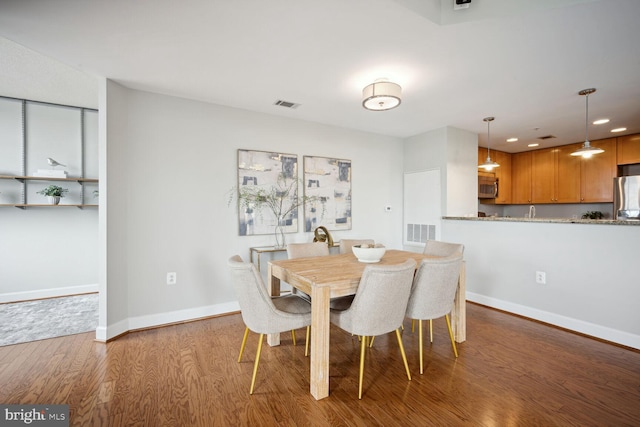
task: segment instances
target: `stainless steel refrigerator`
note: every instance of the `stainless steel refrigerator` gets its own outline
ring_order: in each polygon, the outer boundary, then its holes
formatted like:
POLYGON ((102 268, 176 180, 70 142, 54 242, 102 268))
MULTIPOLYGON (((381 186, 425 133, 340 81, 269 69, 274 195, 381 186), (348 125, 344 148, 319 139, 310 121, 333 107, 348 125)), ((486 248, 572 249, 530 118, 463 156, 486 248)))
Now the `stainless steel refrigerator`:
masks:
POLYGON ((626 176, 614 178, 614 218, 620 220, 640 220, 640 175, 635 176, 626 176))

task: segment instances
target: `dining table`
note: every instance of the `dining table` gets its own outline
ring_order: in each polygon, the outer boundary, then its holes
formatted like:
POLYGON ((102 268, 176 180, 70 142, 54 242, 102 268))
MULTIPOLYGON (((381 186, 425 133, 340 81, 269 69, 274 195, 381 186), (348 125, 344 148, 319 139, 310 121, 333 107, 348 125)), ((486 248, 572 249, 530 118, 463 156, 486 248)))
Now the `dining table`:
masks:
MULTIPOLYGON (((271 296, 280 296, 280 284, 284 282, 311 296, 310 387, 310 392, 317 401, 329 396, 330 313, 330 299, 355 294, 363 272, 368 263, 359 262, 353 253, 324 256, 268 261, 268 290, 271 296)), ((459 343, 466 340, 465 278, 465 265, 463 260, 453 307, 451 314, 454 339, 459 343)), ((423 259, 438 257, 415 252, 400 250, 387 250, 379 262, 372 265, 390 265, 399 264, 411 258, 416 260, 416 270, 423 259)), ((280 334, 270 334, 267 339, 268 345, 275 346, 280 344, 280 334)))

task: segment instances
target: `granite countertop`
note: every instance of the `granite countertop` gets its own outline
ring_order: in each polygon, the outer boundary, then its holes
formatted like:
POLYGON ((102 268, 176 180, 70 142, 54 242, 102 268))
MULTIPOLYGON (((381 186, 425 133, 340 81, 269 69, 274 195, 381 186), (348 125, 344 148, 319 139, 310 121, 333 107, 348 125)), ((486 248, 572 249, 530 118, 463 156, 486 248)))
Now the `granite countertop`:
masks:
POLYGON ((450 220, 484 221, 511 222, 521 222, 544 223, 565 223, 588 224, 622 225, 640 226, 640 220, 624 220, 602 219, 590 219, 568 218, 535 218, 513 217, 477 217, 471 216, 465 217, 445 216, 441 219, 450 220))

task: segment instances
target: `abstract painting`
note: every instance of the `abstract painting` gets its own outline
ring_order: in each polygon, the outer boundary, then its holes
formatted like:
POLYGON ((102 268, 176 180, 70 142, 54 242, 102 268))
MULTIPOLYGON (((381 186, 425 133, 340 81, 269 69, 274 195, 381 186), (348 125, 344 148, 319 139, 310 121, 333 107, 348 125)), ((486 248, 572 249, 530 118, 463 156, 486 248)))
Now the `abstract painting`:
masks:
POLYGON ((315 201, 305 204, 305 223, 304 230, 309 233, 319 226, 323 226, 330 230, 348 230, 352 228, 351 201, 351 160, 311 156, 304 156, 304 191, 305 197, 314 199, 315 201))

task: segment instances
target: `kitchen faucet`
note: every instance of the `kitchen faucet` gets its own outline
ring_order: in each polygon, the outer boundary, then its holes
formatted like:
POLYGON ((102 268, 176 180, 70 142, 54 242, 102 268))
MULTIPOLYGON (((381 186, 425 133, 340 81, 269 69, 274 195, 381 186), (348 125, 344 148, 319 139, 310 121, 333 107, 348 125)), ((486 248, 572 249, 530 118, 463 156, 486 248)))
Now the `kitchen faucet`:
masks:
POLYGON ((528 218, 535 218, 536 212, 535 206, 534 205, 530 205, 529 208, 528 218))

